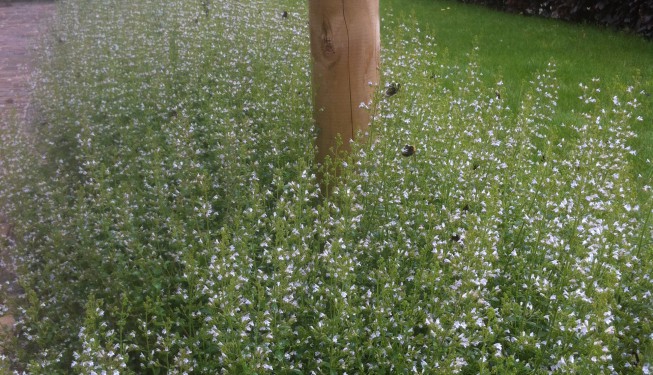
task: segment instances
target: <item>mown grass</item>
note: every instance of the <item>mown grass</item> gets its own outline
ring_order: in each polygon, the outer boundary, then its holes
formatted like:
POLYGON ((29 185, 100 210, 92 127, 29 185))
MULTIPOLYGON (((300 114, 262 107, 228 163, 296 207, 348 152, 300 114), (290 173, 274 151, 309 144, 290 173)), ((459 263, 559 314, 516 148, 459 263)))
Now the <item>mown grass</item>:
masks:
POLYGON ((58 2, 58 19, 41 51, 41 69, 36 76, 40 121, 25 133, 12 121, 0 144, 1 204, 15 224, 11 238, 2 238, 3 249, 10 252, 24 292, 1 308, 17 315, 16 335, 4 340, 6 353, 0 365, 33 373, 187 374, 297 374, 372 373, 387 374, 650 373, 653 359, 653 261, 650 199, 639 204, 637 194, 651 196, 651 187, 634 180, 631 143, 643 111, 640 81, 606 89, 603 80, 569 84, 579 98, 572 114, 559 103, 564 86, 555 63, 548 62, 531 72, 516 98, 503 75, 495 75, 482 63, 482 47, 469 46, 466 59, 456 61, 431 32, 417 31, 414 20, 384 13, 383 81, 401 83, 400 93, 388 98, 380 94, 371 109, 374 120, 365 144, 355 144, 351 156, 323 166, 315 166, 306 1, 75 1, 58 2), (325 197, 315 177, 322 167, 328 173, 337 167, 342 175, 325 197), (401 155, 406 143, 417 149, 413 156, 401 155))
POLYGON ((640 184, 650 184, 651 173, 649 161, 653 159, 653 127, 650 120, 653 116, 653 42, 637 36, 589 25, 579 25, 553 20, 498 12, 481 6, 464 4, 451 0, 381 0, 381 6, 387 12, 412 17, 418 21, 421 29, 433 35, 440 49, 447 52, 442 57, 450 64, 465 64, 468 59, 467 55, 472 47, 478 47, 477 55, 480 71, 491 77, 502 77, 505 84, 505 98, 512 108, 518 109, 532 71, 543 70, 551 60, 556 62, 558 79, 560 84, 558 122, 570 122, 570 115, 578 106, 577 84, 599 77, 604 93, 601 100, 609 100, 610 93, 621 90, 628 85, 636 84, 647 93, 641 97, 643 116, 648 120, 632 124, 639 137, 632 142, 638 156, 632 158, 636 174, 645 175, 640 184))

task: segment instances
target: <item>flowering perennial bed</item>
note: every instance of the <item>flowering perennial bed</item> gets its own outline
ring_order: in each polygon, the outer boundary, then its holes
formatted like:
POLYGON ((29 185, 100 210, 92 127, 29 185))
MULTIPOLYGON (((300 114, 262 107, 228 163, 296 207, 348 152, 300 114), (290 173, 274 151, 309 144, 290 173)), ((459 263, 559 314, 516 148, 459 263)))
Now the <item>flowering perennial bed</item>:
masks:
POLYGON ((316 181, 306 6, 304 1, 60 1, 57 21, 42 53, 42 70, 36 78, 42 119, 28 135, 17 130, 2 136, 0 198, 17 221, 13 238, 2 242, 12 253, 24 292, 16 302, 18 334, 2 366, 29 373, 132 374, 367 374, 651 373, 653 369, 653 271, 651 207, 640 207, 629 161, 630 124, 638 120, 638 87, 631 86, 618 93, 601 93, 600 80, 580 84, 578 108, 568 113, 559 113, 555 64, 534 75, 520 109, 506 108, 501 80, 479 75, 472 50, 469 66, 444 65, 436 40, 412 23, 383 19, 383 79, 402 88, 391 96, 380 86, 369 135, 347 158, 324 165, 331 193, 323 197, 316 181), (337 165, 341 179, 328 178, 337 165))

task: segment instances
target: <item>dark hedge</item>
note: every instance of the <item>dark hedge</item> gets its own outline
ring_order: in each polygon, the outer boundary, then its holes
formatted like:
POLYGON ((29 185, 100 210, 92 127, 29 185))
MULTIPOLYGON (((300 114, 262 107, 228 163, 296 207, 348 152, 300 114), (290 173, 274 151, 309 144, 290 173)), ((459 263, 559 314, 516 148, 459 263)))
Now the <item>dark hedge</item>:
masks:
POLYGON ((511 12, 548 17, 574 22, 587 22, 611 27, 638 33, 649 39, 653 39, 653 0, 458 0, 465 3, 473 3, 486 5, 498 9, 511 12))

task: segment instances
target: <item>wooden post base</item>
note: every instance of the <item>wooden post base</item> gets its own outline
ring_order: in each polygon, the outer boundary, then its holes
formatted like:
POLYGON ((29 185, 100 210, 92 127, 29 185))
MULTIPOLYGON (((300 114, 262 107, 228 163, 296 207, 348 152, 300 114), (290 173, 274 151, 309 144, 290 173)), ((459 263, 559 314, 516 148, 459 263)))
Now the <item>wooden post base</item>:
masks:
POLYGON ((311 48, 313 63, 312 79, 314 100, 314 117, 318 127, 317 146, 317 161, 321 165, 328 154, 333 156, 333 150, 339 136, 343 142, 338 151, 350 151, 350 141, 354 139, 359 131, 365 131, 370 121, 370 108, 374 91, 379 81, 380 35, 379 4, 378 0, 309 0, 309 13, 311 48))

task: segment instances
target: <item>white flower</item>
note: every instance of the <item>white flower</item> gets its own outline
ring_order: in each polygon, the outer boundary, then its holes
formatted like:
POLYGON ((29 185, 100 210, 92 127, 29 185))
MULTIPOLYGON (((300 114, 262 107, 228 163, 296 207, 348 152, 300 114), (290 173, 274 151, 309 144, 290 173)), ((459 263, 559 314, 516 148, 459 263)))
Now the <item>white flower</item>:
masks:
POLYGON ((501 343, 496 343, 492 345, 494 347, 496 351, 495 356, 497 357, 501 357, 502 355, 502 347, 501 343))

